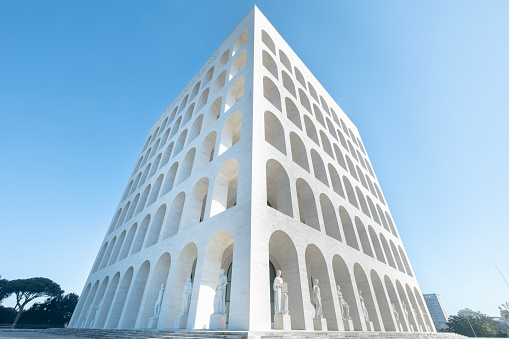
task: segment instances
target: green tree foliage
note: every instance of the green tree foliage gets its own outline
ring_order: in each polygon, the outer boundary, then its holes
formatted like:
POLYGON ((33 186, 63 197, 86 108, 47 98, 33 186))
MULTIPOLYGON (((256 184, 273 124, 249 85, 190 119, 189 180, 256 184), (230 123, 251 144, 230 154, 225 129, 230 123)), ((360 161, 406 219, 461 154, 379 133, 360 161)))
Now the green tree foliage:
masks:
POLYGON ((64 295, 59 295, 52 298, 48 298, 42 303, 34 303, 31 308, 22 314, 19 320, 19 324, 38 324, 62 326, 70 322, 70 320, 78 301, 78 297, 75 293, 71 293, 64 295))
POLYGON ((21 314, 24 310, 24 307, 30 302, 37 298, 46 296, 47 297, 55 297, 61 295, 63 292, 58 284, 49 279, 40 277, 35 278, 11 280, 2 287, 2 292, 8 295, 15 294, 16 300, 16 305, 14 309, 17 313, 11 328, 14 328, 21 314))
POLYGON ((490 317, 478 311, 477 312, 467 308, 459 310, 457 315, 450 316, 447 324, 448 328, 447 331, 471 337, 477 336, 478 337, 509 337, 509 334, 506 329, 506 326, 495 321, 490 317))
POLYGON ((6 279, 2 279, 0 275, 0 305, 3 300, 3 299, 7 298, 9 294, 6 293, 3 289, 3 288, 9 281, 6 279))

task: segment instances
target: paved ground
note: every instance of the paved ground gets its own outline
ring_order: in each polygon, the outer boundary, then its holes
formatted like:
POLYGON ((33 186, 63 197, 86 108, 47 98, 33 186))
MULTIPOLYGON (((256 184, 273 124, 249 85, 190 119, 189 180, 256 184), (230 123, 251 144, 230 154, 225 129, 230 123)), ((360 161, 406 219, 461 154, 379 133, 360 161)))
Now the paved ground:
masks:
MULTIPOLYGON (((77 339, 79 338, 72 336, 65 336, 33 332, 14 331, 4 332, 0 331, 0 338, 17 339, 77 339)), ((88 338, 81 337, 79 339, 86 339, 88 338)))

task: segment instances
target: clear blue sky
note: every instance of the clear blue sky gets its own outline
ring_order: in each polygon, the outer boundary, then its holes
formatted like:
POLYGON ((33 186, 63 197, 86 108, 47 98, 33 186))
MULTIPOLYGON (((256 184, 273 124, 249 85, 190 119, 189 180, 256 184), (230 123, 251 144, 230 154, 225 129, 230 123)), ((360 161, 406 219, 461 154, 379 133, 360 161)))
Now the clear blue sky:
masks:
MULTIPOLYGON (((509 31, 509 1, 271 1, 256 1, 258 6, 359 129, 423 292, 440 294, 449 313, 468 307, 496 316, 498 304, 509 300, 509 289, 495 267, 496 263, 509 280, 508 223, 509 31)), ((2 158, 0 169, 0 276, 10 279, 45 276, 59 283, 65 291, 80 294, 100 245, 151 125, 250 9, 254 1, 4 1, 0 1, 0 147, 2 158)))

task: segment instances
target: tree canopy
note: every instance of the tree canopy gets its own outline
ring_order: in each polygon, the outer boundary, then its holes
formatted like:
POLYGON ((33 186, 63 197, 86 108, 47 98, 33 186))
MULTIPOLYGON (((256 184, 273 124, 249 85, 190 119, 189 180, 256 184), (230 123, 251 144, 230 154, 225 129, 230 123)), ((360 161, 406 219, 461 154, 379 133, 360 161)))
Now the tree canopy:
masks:
POLYGON ((6 279, 2 279, 0 275, 0 305, 3 300, 3 299, 7 298, 9 294, 6 293, 3 289, 3 288, 9 281, 6 279))
POLYGON ((457 315, 450 316, 447 324, 448 328, 447 331, 470 337, 509 337, 509 333, 506 325, 497 322, 487 315, 480 312, 466 308, 458 311, 457 315))
POLYGON ((49 279, 40 277, 24 279, 18 279, 9 281, 1 288, 1 292, 7 295, 15 294, 16 300, 16 305, 14 309, 17 313, 16 317, 11 327, 14 328, 25 306, 30 302, 37 298, 46 296, 47 297, 55 297, 61 295, 63 291, 58 284, 49 279))

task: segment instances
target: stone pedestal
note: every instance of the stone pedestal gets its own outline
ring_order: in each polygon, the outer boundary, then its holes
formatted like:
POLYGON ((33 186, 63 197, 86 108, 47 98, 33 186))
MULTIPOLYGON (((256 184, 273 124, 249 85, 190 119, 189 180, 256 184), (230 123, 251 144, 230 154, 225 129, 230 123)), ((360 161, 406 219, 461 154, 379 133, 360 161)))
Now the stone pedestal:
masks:
POLYGON ((213 314, 210 316, 210 320, 209 329, 226 329, 226 315, 224 314, 213 314))
POLYGON ((149 317, 148 328, 151 329, 155 329, 157 326, 158 321, 158 317, 151 317, 150 319, 149 317))
POLYGON ((344 329, 346 331, 354 331, 354 327, 353 322, 350 318, 350 320, 347 320, 343 319, 344 329))
POLYGON ((426 325, 427 331, 428 332, 432 332, 430 327, 426 325))
POLYGON ((317 331, 327 331, 327 323, 325 318, 314 318, 313 320, 314 330, 317 331))
POLYGON ((413 325, 409 324, 410 330, 411 332, 415 332, 413 325))
POLYGON ((291 329, 291 320, 290 315, 275 315, 274 318, 274 328, 275 330, 279 330, 290 331, 291 329))
POLYGON ((398 324, 398 329, 400 332, 404 332, 404 330, 402 324, 403 323, 398 323, 397 326, 398 324))
POLYGON ((420 325, 418 325, 418 326, 420 330, 420 332, 424 332, 424 330, 422 326, 420 325))
POLYGON ((367 330, 368 331, 374 331, 374 329, 373 322, 371 321, 367 321, 365 322, 367 330))
POLYGON ((176 316, 174 320, 174 329, 186 329, 187 325, 187 315, 182 315, 180 316, 176 316))

